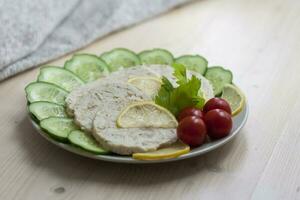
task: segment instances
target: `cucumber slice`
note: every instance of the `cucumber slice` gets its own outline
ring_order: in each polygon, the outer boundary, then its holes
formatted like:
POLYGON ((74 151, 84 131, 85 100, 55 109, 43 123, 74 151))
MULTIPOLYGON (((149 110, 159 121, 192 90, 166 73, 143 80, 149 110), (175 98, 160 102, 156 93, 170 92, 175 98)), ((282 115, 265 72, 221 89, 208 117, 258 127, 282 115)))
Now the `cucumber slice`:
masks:
POLYGON ((60 141, 66 142, 68 141, 68 137, 71 131, 76 130, 78 130, 77 126, 73 123, 73 119, 67 118, 55 117, 51 117, 43 120, 40 123, 41 128, 47 132, 51 137, 60 141))
POLYGON ((29 105, 29 110, 39 121, 50 117, 67 117, 64 106, 53 103, 47 102, 34 102, 29 105))
POLYGON ((155 49, 142 51, 139 55, 140 59, 143 64, 165 64, 169 65, 173 63, 174 58, 172 54, 168 51, 164 49, 161 49, 157 48, 155 49))
POLYGON ((216 96, 220 95, 223 89, 224 85, 231 83, 232 83, 233 76, 231 71, 229 70, 227 70, 222 67, 218 66, 213 66, 215 67, 209 67, 206 72, 205 76, 211 83, 213 87, 214 93, 215 97, 216 96))
POLYGON ((68 91, 72 91, 73 89, 78 87, 84 84, 84 82, 74 74, 71 72, 60 67, 47 66, 42 68, 41 67, 40 73, 38 77, 38 81, 46 82, 55 84, 55 85, 59 86, 68 91))
POLYGON ((53 84, 42 82, 33 82, 26 86, 25 91, 27 96, 27 100, 31 103, 38 101, 44 101, 56 103, 62 105, 66 104, 65 103, 65 99, 68 94, 68 92, 60 88, 53 84))
POLYGON ((103 53, 101 56, 101 57, 109 66, 110 71, 116 71, 121 68, 126 68, 137 65, 141 64, 139 57, 132 51, 124 48, 117 48, 107 52, 103 53))
POLYGON ((207 69, 208 63, 208 62, 204 57, 197 55, 183 55, 185 56, 181 56, 177 58, 176 58, 175 62, 178 63, 185 65, 187 69, 198 72, 199 73, 203 75, 204 75, 207 69))
POLYGON ((109 152, 102 148, 92 136, 84 132, 77 130, 75 130, 70 133, 68 137, 69 141, 73 144, 80 147, 85 150, 89 151, 93 153, 100 154, 106 154, 109 152))
POLYGON ((80 78, 86 82, 94 81, 95 80, 99 78, 103 75, 107 75, 109 72, 107 64, 101 59, 98 57, 94 55, 88 54, 77 54, 73 56, 71 60, 69 60, 65 63, 64 68, 72 72, 78 76, 80 78))

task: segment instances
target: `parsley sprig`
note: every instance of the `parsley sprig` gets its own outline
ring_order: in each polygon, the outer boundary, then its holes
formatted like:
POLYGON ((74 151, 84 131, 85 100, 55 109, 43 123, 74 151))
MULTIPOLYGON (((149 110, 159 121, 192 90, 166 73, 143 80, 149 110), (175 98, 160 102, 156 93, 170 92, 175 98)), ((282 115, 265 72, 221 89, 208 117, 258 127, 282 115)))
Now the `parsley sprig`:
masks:
POLYGON ((183 65, 176 63, 172 65, 174 69, 173 75, 176 79, 177 87, 174 87, 170 81, 164 76, 162 78, 162 82, 163 82, 159 91, 155 98, 155 103, 166 108, 176 116, 177 116, 182 109, 193 106, 194 107, 201 108, 204 106, 205 100, 202 95, 202 93, 200 89, 201 85, 201 80, 197 78, 194 74, 189 80, 187 76, 186 69, 183 65))

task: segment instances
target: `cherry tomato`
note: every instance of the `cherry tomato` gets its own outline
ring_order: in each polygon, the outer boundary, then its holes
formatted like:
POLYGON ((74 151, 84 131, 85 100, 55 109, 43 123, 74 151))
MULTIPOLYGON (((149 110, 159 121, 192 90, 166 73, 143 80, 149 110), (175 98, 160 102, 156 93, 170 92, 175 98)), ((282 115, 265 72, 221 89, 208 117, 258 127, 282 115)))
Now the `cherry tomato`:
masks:
POLYGON ((204 143, 206 136, 207 131, 206 130, 206 126, 203 120, 194 116, 188 116, 181 120, 177 128, 177 135, 180 140, 189 145, 192 147, 196 147, 199 146, 204 143))
POLYGON ((188 116, 194 116, 199 118, 204 119, 204 115, 202 111, 200 109, 193 107, 186 107, 188 108, 184 108, 180 113, 178 116, 178 120, 180 121, 184 118, 188 116))
POLYGON ((230 132, 232 128, 232 120, 231 115, 227 112, 221 109, 213 109, 215 110, 211 110, 206 113, 205 116, 204 120, 206 124, 209 137, 212 139, 219 139, 227 136, 230 132))
POLYGON ((207 104, 205 104, 203 109, 204 113, 206 113, 211 110, 216 109, 220 109, 224 110, 230 114, 231 116, 231 108, 228 102, 225 100, 221 98, 211 98, 210 100, 205 103, 207 104))

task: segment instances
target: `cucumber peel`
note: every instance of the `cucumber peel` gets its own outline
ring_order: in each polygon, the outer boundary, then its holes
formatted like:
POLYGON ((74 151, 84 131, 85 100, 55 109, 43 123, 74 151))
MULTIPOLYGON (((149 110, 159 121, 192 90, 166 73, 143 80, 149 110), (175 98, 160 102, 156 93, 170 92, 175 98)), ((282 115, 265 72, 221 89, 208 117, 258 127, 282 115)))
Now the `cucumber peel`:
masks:
POLYGON ((72 58, 65 63, 64 68, 74 73, 75 74, 80 78, 86 82, 94 81, 104 75, 106 75, 109 73, 108 66, 102 59, 94 55, 90 54, 75 54, 72 58))
POLYGON ((141 63, 140 59, 139 58, 133 51, 123 48, 117 48, 107 52, 103 53, 101 56, 101 57, 108 65, 111 72, 113 71, 117 71, 118 69, 131 67, 136 65, 140 65, 141 63))
POLYGON ((224 67, 218 66, 212 66, 214 67, 209 67, 206 72, 205 77, 209 80, 213 87, 214 93, 215 96, 219 96, 222 92, 223 89, 226 84, 228 84, 232 83, 233 76, 231 71, 223 68, 224 67))
POLYGON ((61 88, 55 85, 50 83, 40 82, 33 82, 26 86, 25 90, 27 98, 27 100, 31 103, 39 101, 45 101, 55 103, 62 105, 65 105, 65 99, 68 93, 68 92, 61 88))
POLYGON ((57 104, 48 102, 44 102, 40 101, 39 102, 35 102, 30 104, 28 108, 30 112, 34 117, 40 121, 41 120, 51 117, 67 117, 64 106, 57 104))
POLYGON ((204 75, 207 69, 208 63, 208 62, 204 57, 197 55, 183 55, 185 56, 181 56, 175 59, 175 62, 178 63, 182 64, 189 70, 195 71, 203 75, 204 75))
POLYGON ((73 119, 68 118, 56 117, 51 117, 49 118, 43 119, 40 123, 41 128, 46 131, 49 135, 55 139, 63 142, 67 142, 68 141, 68 137, 71 131, 76 130, 78 130, 78 127, 74 124, 73 119))
POLYGON ((173 62, 174 58, 172 54, 168 51, 164 49, 156 48, 151 50, 146 50, 139 53, 139 55, 140 59, 143 64, 162 64, 171 65, 173 62))
POLYGON ((92 136, 87 133, 77 130, 73 130, 75 131, 71 131, 71 132, 68 136, 68 140, 73 144, 83 149, 96 154, 105 154, 109 153, 108 151, 104 150, 92 136))
POLYGON ((64 89, 69 92, 78 87, 84 84, 84 82, 78 77, 73 73, 60 67, 50 66, 45 66, 41 68, 40 73, 38 77, 38 81, 42 82, 46 82, 51 83, 63 88, 64 89))

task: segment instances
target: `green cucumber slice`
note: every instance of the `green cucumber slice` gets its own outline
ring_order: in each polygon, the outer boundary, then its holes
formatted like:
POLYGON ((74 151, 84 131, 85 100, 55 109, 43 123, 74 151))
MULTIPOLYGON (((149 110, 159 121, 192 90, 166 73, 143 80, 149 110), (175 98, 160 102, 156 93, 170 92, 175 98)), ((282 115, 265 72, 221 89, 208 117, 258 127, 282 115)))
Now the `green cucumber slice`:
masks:
POLYGON ((229 70, 227 70, 222 67, 218 66, 213 66, 215 67, 209 67, 206 72, 205 76, 211 83, 213 87, 214 93, 215 96, 219 96, 222 92, 224 85, 232 83, 233 76, 231 71, 229 70))
POLYGON ((204 75, 207 69, 208 63, 208 62, 204 57, 197 55, 183 55, 185 56, 181 56, 175 59, 175 62, 178 63, 185 65, 187 69, 198 72, 199 73, 203 75, 204 75))
POLYGON ((65 99, 68 94, 68 92, 60 88, 55 85, 50 83, 40 82, 33 82, 26 86, 25 90, 27 98, 27 100, 31 103, 38 101, 44 101, 56 103, 61 105, 65 105, 65 99))
POLYGON ((168 51, 164 49, 156 48, 155 49, 142 51, 139 55, 140 59, 143 64, 164 64, 169 65, 173 63, 174 58, 172 54, 168 51))
POLYGON ((74 74, 71 72, 60 67, 48 66, 46 66, 41 68, 40 73, 38 77, 38 81, 52 83, 63 88, 64 89, 68 91, 72 91, 73 89, 78 87, 84 84, 84 82, 74 74))
POLYGON ((132 51, 124 48, 117 48, 107 52, 103 53, 101 56, 101 57, 109 66, 110 71, 116 71, 121 68, 126 68, 137 65, 141 64, 139 57, 132 51))
POLYGON ((67 117, 64 106, 53 103, 47 102, 33 102, 35 103, 31 103, 28 108, 31 113, 36 118, 40 121, 41 120, 51 117, 67 117))
POLYGON ((86 82, 94 81, 104 75, 107 75, 109 72, 107 64, 101 59, 98 57, 94 55, 88 54, 75 54, 72 58, 72 59, 67 61, 64 66, 64 68, 72 72, 78 76, 80 78, 86 82))
POLYGON ((71 132, 68 137, 69 141, 76 146, 78 146, 85 150, 89 151, 93 153, 100 154, 106 154, 109 152, 105 150, 104 150, 92 136, 84 132, 77 130, 75 130, 71 132))
POLYGON ((43 119, 40 123, 41 128, 47 132, 51 137, 60 141, 66 142, 68 141, 68 137, 71 131, 76 130, 78 130, 77 126, 73 123, 73 119, 67 118, 55 117, 51 117, 49 118, 43 119))

